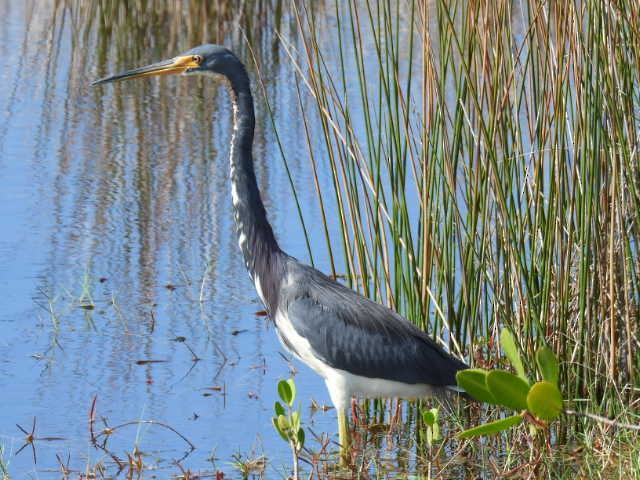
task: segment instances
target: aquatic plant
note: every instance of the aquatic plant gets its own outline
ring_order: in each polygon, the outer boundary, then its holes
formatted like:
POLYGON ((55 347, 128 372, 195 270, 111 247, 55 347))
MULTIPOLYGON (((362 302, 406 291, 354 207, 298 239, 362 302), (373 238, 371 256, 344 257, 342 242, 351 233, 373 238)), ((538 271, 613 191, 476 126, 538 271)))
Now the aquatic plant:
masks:
POLYGON ((527 419, 536 427, 547 427, 547 423, 558 417, 563 410, 563 397, 558 387, 559 369, 557 359, 551 350, 545 346, 539 347, 536 353, 536 362, 541 379, 532 385, 526 374, 523 363, 515 345, 514 339, 508 330, 503 329, 501 335, 501 346, 518 375, 502 369, 469 369, 456 374, 458 384, 477 400, 493 405, 503 406, 521 412, 511 416, 477 426, 459 433, 458 438, 468 438, 496 433, 514 426, 527 419))
MULTIPOLYGON (((339 27, 333 43, 327 49, 322 20, 302 2, 293 4, 300 43, 282 41, 297 72, 298 99, 314 179, 329 175, 333 186, 327 189, 315 182, 326 241, 326 269, 365 294, 401 312, 457 354, 490 372, 500 367, 498 332, 505 327, 513 334, 513 345, 523 358, 538 359, 541 381, 530 385, 521 377, 495 373, 480 374, 497 389, 520 385, 518 397, 508 396, 509 403, 538 421, 558 415, 558 384, 574 411, 602 413, 634 421, 640 380, 638 344, 640 211, 640 116, 640 32, 636 27, 640 6, 637 2, 458 1, 408 2, 335 1, 332 19, 339 27), (558 361, 558 379, 547 381, 552 364, 550 351, 558 361), (553 393, 553 408, 536 401, 553 393)), ((597 425, 566 419, 552 437, 559 446, 578 433, 587 439, 602 435, 597 425)))
POLYGON ((284 441, 288 443, 292 451, 293 467, 293 478, 298 480, 299 464, 299 455, 305 443, 305 432, 301 425, 300 416, 300 410, 294 408, 294 402, 296 398, 296 388, 294 379, 291 378, 287 380, 283 380, 278 383, 278 393, 279 397, 283 403, 276 401, 274 405, 274 409, 275 415, 272 419, 274 427, 284 441))
POLYGON ((322 30, 314 12, 296 3, 295 16, 299 28, 300 50, 284 43, 297 70, 300 108, 306 126, 318 121, 321 131, 305 129, 314 176, 322 176, 326 166, 333 180, 333 191, 326 192, 316 183, 327 239, 328 269, 344 268, 348 284, 400 311, 459 354, 479 363, 494 363, 499 356, 495 333, 505 326, 515 334, 514 342, 527 358, 534 358, 540 345, 549 345, 563 366, 559 380, 571 398, 589 398, 592 407, 613 414, 638 394, 633 386, 639 383, 637 328, 640 292, 638 257, 640 207, 638 153, 640 63, 640 36, 630 19, 640 16, 636 2, 554 2, 530 0, 523 3, 441 0, 431 6, 418 2, 335 2, 334 17, 340 26, 334 49, 321 49, 322 30), (339 246, 330 235, 338 228, 339 246), (341 247, 343 260, 336 260, 341 247))

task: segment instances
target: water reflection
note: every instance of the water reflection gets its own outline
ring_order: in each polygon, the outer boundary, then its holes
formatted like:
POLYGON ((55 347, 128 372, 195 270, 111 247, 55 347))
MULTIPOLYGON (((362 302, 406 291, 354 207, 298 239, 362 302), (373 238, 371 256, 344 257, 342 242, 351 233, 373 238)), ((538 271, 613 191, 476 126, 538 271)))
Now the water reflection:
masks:
MULTIPOLYGON (((0 98, 0 216, 4 234, 0 239, 1 284, 7 293, 0 321, 6 333, 0 338, 1 442, 9 452, 20 444, 14 423, 28 424, 36 416, 40 435, 63 435, 67 440, 39 446, 38 476, 44 476, 43 468, 57 468, 55 453, 69 454, 75 468, 101 461, 105 455, 89 446, 87 415, 94 395, 100 427, 143 418, 158 419, 184 433, 198 448, 188 459, 195 468, 205 468, 215 456, 223 469, 234 453, 266 449, 273 465, 289 465, 289 456, 271 426, 275 382, 290 373, 275 336, 265 318, 254 314, 260 307, 237 250, 228 191, 228 149, 231 115, 226 88, 205 78, 163 78, 90 89, 89 82, 101 76, 169 57, 204 42, 225 43, 245 59, 254 82, 257 124, 254 148, 257 174, 269 217, 284 250, 306 261, 307 253, 278 146, 282 142, 308 225, 317 268, 330 271, 294 80, 295 69, 284 52, 280 39, 304 66, 304 52, 293 15, 282 0, 249 1, 33 1, 0 2, 0 54, 15 61, 17 66, 2 69, 0 98), (277 140, 258 84, 255 63, 259 66, 278 130, 277 140)), ((161 469, 183 454, 184 444, 169 431, 146 427, 112 436, 109 446, 121 455, 138 444, 161 469)), ((334 5, 308 1, 306 9, 325 42, 321 51, 335 54, 338 39, 334 5)), ((320 379, 304 367, 296 379, 304 401, 330 402, 320 379)), ((331 410, 305 419, 317 431, 334 433, 335 419, 331 410)), ((325 154, 316 151, 322 192, 331 192, 333 182, 325 154)), ((18 475, 36 468, 27 454, 10 459, 18 475)), ((363 55, 376 55, 373 40, 362 39, 363 55)), ((314 102, 302 89, 302 107, 311 112, 314 102)), ((359 90, 356 76, 345 79, 347 91, 359 90)), ((312 144, 318 143, 320 125, 310 125, 312 144)), ((355 70, 355 56, 346 56, 345 71, 355 70)), ((339 59, 326 57, 327 68, 336 72, 339 59)), ((379 78, 374 63, 367 65, 369 79, 379 78)), ((325 207, 331 212, 332 199, 326 194, 325 207)), ((354 116, 361 107, 353 101, 354 116)))
MULTIPOLYGON (((259 437, 274 442, 269 419, 275 379, 287 375, 289 366, 278 355, 280 348, 266 320, 253 314, 259 307, 239 255, 231 221, 227 161, 231 114, 226 88, 204 79, 164 79, 91 90, 90 81, 106 73, 164 58, 206 41, 228 44, 244 59, 252 59, 243 36, 249 37, 288 152, 296 159, 291 165, 295 183, 311 186, 298 126, 289 122, 297 108, 288 88, 275 86, 293 75, 290 64, 282 64, 275 29, 285 34, 293 27, 285 23, 281 1, 245 2, 106 2, 1 2, 0 54, 16 63, 3 69, 0 96, 0 210, 4 234, 0 240, 1 282, 7 294, 0 318, 5 333, 0 341, 2 405, 0 441, 8 454, 19 446, 21 433, 13 426, 37 416, 39 435, 64 435, 65 441, 40 444, 38 469, 56 467, 55 453, 69 452, 75 466, 98 461, 102 454, 88 447, 87 411, 96 394, 98 416, 111 424, 143 418, 159 419, 186 434, 198 447, 192 462, 205 466, 213 448, 225 463, 236 451, 250 452, 259 437)), ((292 198, 267 113, 257 92, 256 169, 270 217, 288 250, 304 259, 305 251, 297 219, 287 211, 292 198)), ((171 432, 144 427, 137 433, 141 447, 162 465, 181 455, 182 444, 171 432)), ((308 394, 326 402, 323 388, 311 374, 298 380, 308 394)), ((113 436, 111 447, 121 453, 135 444, 136 431, 113 436)), ((10 462, 17 475, 36 468, 23 452, 10 462)), ((313 214, 315 192, 308 188, 306 209, 313 214)))

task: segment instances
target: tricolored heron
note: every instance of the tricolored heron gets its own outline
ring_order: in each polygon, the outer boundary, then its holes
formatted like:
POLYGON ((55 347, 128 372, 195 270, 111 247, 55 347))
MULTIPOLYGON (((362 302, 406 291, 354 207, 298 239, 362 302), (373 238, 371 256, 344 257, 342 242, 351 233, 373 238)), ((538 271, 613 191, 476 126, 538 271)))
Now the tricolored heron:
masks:
POLYGON ((338 415, 340 444, 344 448, 348 443, 348 426, 346 414, 352 397, 359 396, 370 398, 389 397, 413 398, 428 397, 449 390, 457 390, 455 374, 468 366, 441 348, 424 332, 395 312, 361 295, 283 252, 279 247, 267 218, 255 177, 252 152, 255 122, 254 107, 249 78, 244 66, 232 52, 222 46, 206 44, 194 48, 174 58, 98 80, 94 84, 165 74, 217 74, 226 77, 231 87, 234 117, 230 154, 230 174, 232 199, 239 245, 257 293, 274 323, 282 344, 297 357, 323 377, 338 415))

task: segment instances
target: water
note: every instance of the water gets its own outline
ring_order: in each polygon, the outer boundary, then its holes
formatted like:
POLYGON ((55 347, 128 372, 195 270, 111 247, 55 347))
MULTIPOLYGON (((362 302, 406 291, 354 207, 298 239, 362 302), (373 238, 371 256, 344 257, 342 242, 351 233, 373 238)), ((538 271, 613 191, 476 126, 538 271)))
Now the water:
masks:
MULTIPOLYGON (((0 312, 0 444, 12 478, 59 478, 57 455, 79 472, 99 462, 112 463, 107 455, 91 446, 88 424, 90 406, 96 397, 96 430, 135 420, 155 420, 175 428, 197 447, 183 462, 186 468, 232 471, 232 456, 266 453, 269 458, 268 476, 289 462, 289 452, 270 424, 277 380, 291 375, 270 322, 255 313, 262 309, 242 262, 233 229, 228 179, 228 146, 231 116, 227 90, 204 79, 163 78, 92 89, 89 82, 103 75, 173 56, 208 39, 228 44, 250 63, 251 56, 233 23, 234 9, 223 14, 199 1, 180 7, 116 2, 102 9, 90 1, 71 7, 66 2, 9 0, 0 4, 0 52, 5 62, 0 72, 0 282, 3 300, 0 312), (17 456, 24 436, 15 423, 29 430, 35 417, 37 437, 64 437, 54 441, 36 441, 37 465, 28 446, 17 456)), ((273 25, 252 24, 258 16, 246 15, 239 21, 252 35, 277 124, 313 240, 316 267, 329 271, 316 200, 301 122, 291 121, 299 115, 291 66, 276 42, 273 25)), ((257 91, 256 169, 269 217, 284 250, 308 262, 308 255, 288 180, 261 94, 257 91)), ((115 431, 107 447, 121 459, 137 445, 147 465, 167 469, 159 477, 179 472, 171 460, 183 457, 189 447, 175 433, 159 426, 128 426, 115 431)), ((323 382, 307 368, 294 362, 304 421, 317 431, 335 433, 335 412, 310 414, 310 400, 330 404, 323 382)), ((284 33, 291 30, 291 18, 270 16, 284 33)), ((329 174, 319 182, 330 189, 329 174)))
MULTIPOLYGON (((282 145, 306 223, 316 268, 331 273, 295 78, 296 68, 286 49, 305 70, 304 48, 288 1, 256 2, 240 11, 234 2, 79 2, 10 0, 0 3, 0 54, 5 61, 0 75, 0 277, 3 299, 0 317, 0 459, 14 478, 60 478, 59 457, 73 472, 89 472, 103 463, 112 474, 118 471, 109 452, 121 459, 139 450, 147 470, 160 479, 181 473, 174 460, 187 469, 238 476, 232 461, 267 456, 266 478, 288 474, 291 454, 271 425, 277 382, 295 371, 304 425, 337 439, 335 411, 311 410, 311 404, 331 405, 322 379, 285 353, 266 317, 241 259, 233 223, 228 169, 231 111, 227 88, 204 77, 163 77, 90 88, 96 78, 171 57, 206 41, 226 44, 245 60, 253 81, 256 110, 255 166, 265 205, 282 249, 303 261, 311 261, 278 142, 282 145), (110 435, 104 451, 94 448, 88 423, 93 411, 95 435, 109 426, 126 424, 110 435), (15 455, 25 442, 20 426, 28 431, 36 419, 35 437, 60 437, 54 440, 36 440, 37 464, 29 446, 15 455), (263 98, 263 87, 273 113, 277 137, 263 98), (152 420, 163 425, 135 424, 138 420, 152 420), (258 81, 257 62, 263 83, 258 81)), ((332 3, 309 2, 307 14, 313 14, 327 68, 338 76, 338 25, 332 3)), ((332 176, 319 123, 309 125, 326 211, 335 211, 332 176)), ((343 272, 338 218, 329 218, 337 272, 343 272)), ((360 111, 358 77, 344 78, 354 118, 360 111)), ((375 47, 365 27, 361 47, 364 55, 375 59, 375 47)), ((376 465, 386 464, 394 449, 378 448, 372 456, 376 465)), ((357 71, 352 46, 345 45, 345 71, 357 71)), ((307 112, 314 111, 315 103, 301 84, 301 102, 307 112)), ((370 62, 367 78, 378 80, 375 62, 370 62)), ((410 452, 412 435, 399 447, 410 452)), ((321 448, 307 431, 310 448, 321 448)))

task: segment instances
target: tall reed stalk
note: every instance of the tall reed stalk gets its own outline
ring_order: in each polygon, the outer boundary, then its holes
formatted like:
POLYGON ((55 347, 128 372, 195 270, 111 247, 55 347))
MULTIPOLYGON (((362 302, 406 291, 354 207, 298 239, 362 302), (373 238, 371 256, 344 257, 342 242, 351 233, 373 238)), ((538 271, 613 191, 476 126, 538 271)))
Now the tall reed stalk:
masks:
POLYGON ((340 34, 330 50, 314 12, 294 2, 294 12, 301 42, 300 52, 285 44, 298 69, 299 97, 305 124, 317 122, 322 130, 306 133, 315 176, 321 175, 319 158, 327 158, 333 180, 333 192, 324 192, 316 182, 332 265, 338 239, 329 238, 330 222, 338 222, 348 279, 366 294, 394 307, 474 363, 493 364, 497 358, 495 334, 504 325, 512 330, 529 359, 538 344, 548 342, 563 361, 563 384, 572 398, 590 398, 603 409, 614 410, 620 400, 638 396, 638 352, 640 176, 638 161, 640 126, 640 3, 633 1, 540 1, 437 0, 433 2, 351 0, 333 5, 340 34), (330 211, 330 193, 338 213, 330 211))

